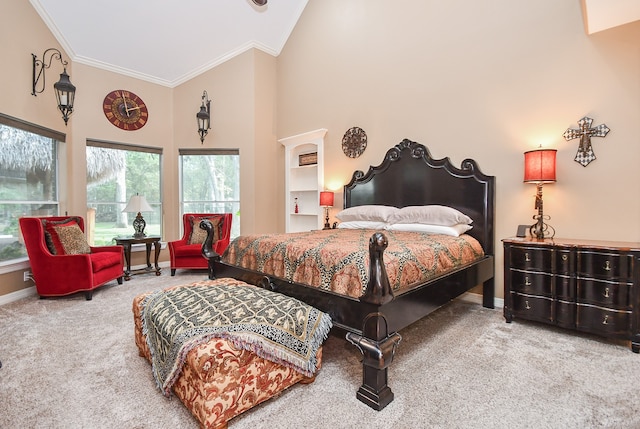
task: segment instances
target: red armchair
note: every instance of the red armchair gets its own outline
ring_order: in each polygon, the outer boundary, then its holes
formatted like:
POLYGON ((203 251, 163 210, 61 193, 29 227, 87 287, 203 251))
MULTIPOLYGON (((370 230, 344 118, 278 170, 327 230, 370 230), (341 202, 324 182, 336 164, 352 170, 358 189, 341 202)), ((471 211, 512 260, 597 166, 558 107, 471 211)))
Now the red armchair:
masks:
POLYGON ((23 217, 18 220, 29 259, 33 278, 37 292, 41 297, 67 295, 83 291, 87 300, 91 300, 93 290, 115 279, 119 284, 123 284, 124 267, 123 246, 89 246, 84 235, 84 218, 77 216, 59 216, 55 217, 23 217))
POLYGON ((170 257, 170 262, 171 276, 175 276, 176 269, 208 269, 208 260, 202 255, 202 245, 207 236, 207 232, 199 227, 201 219, 209 219, 215 227, 217 226, 217 236, 214 235, 213 249, 220 254, 229 246, 232 221, 232 213, 217 214, 205 213, 185 213, 183 216, 183 235, 180 240, 168 242, 170 257))

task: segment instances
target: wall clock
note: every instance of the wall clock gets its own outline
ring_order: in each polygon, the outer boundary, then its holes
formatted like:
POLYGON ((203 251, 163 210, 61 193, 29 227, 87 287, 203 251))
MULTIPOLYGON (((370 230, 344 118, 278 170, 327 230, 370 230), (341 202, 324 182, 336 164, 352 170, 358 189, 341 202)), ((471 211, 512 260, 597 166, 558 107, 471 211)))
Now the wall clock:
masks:
POLYGON ((342 149, 346 156, 353 158, 357 158, 363 153, 366 148, 367 144, 367 136, 364 130, 358 127, 351 127, 344 135, 342 141, 342 149))
POLYGON ((103 102, 103 110, 106 117, 113 125, 123 130, 132 131, 142 128, 146 123, 148 119, 148 109, 142 99, 132 92, 125 90, 114 90, 107 94, 103 102))

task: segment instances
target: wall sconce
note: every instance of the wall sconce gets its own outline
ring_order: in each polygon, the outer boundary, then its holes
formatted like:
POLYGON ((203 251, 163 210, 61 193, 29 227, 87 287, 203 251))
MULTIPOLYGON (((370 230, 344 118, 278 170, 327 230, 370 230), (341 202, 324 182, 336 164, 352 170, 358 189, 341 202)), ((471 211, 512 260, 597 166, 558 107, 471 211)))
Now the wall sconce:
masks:
POLYGON ((535 207, 539 214, 532 216, 537 222, 530 227, 530 235, 538 239, 551 238, 555 235, 555 229, 543 221, 551 218, 543 215, 542 185, 545 183, 554 183, 556 180, 556 149, 538 149, 530 151, 524 153, 524 183, 535 183, 537 186, 537 190, 535 202, 535 207))
POLYGON ((207 134, 210 127, 210 101, 207 93, 205 89, 202 96, 202 104, 199 111, 196 116, 198 124, 198 132, 200 136, 201 143, 203 143, 204 139, 207 134))
POLYGON ((331 229, 329 222, 329 207, 332 207, 334 204, 334 193, 330 191, 320 191, 320 206, 324 207, 325 211, 325 222, 323 230, 331 229))
POLYGON ((268 0, 252 0, 253 3, 258 6, 262 6, 266 5, 268 0))
POLYGON ((137 215, 133 222, 134 233, 133 238, 142 238, 146 236, 144 232, 145 226, 146 228, 146 223, 141 214, 141 212, 148 212, 153 211, 152 207, 149 205, 144 196, 141 196, 137 193, 131 197, 128 203, 122 212, 127 213, 137 213, 137 215))
POLYGON ((76 88, 70 81, 69 76, 66 72, 67 61, 62 60, 61 52, 55 48, 50 48, 45 50, 42 56, 42 60, 39 60, 35 54, 32 54, 32 60, 33 64, 32 71, 32 95, 36 96, 44 91, 45 87, 45 69, 49 69, 54 58, 59 60, 65 69, 60 75, 60 80, 54 84, 58 108, 62 113, 65 125, 67 125, 68 120, 73 111, 76 88), (42 77, 40 88, 38 90, 38 83, 42 77), (47 54, 50 55, 47 62, 47 54))

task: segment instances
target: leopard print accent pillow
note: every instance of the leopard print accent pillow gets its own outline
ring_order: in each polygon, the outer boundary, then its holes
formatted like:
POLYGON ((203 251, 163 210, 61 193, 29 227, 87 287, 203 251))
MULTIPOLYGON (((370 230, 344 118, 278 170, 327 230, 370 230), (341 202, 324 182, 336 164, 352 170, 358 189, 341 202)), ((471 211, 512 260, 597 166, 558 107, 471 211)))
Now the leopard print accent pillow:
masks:
POLYGON ((64 250, 64 254, 70 255, 79 254, 88 254, 92 252, 83 232, 77 224, 66 226, 56 226, 54 229, 58 235, 60 241, 64 250))
POLYGON ((45 237, 45 243, 49 251, 55 255, 74 254, 91 253, 90 248, 82 231, 79 226, 81 219, 75 216, 70 217, 62 220, 51 221, 53 220, 42 219, 42 223, 45 237), (67 228, 73 229, 67 232, 67 228))

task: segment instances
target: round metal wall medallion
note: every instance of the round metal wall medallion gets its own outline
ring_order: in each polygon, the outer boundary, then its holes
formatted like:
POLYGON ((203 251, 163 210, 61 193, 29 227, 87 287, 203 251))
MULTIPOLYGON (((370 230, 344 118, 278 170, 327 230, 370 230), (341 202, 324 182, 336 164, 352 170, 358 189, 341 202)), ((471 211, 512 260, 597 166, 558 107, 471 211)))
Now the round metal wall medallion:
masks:
POLYGON ((363 153, 366 148, 367 144, 367 136, 364 130, 358 127, 351 127, 344 135, 342 141, 342 149, 346 156, 353 158, 357 158, 363 153))

